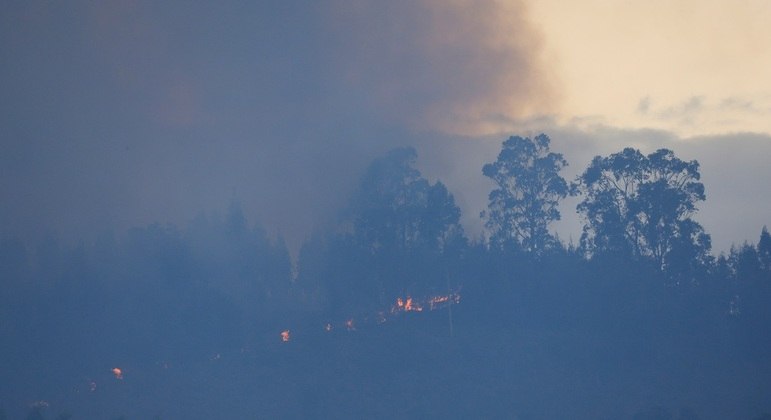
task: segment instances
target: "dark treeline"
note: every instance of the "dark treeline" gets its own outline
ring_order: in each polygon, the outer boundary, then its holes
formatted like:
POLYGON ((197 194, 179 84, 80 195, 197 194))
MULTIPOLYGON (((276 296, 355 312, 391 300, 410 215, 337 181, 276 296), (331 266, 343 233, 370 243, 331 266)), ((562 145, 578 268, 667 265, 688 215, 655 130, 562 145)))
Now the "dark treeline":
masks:
POLYGON ((397 149, 371 163, 333 230, 315 233, 301 248, 295 267, 283 242, 250 225, 235 202, 223 217, 202 215, 183 227, 155 224, 65 247, 53 234, 33 245, 6 234, 0 243, 0 375, 1 417, 51 418, 83 415, 190 418, 263 417, 422 417, 426 416, 532 418, 637 418, 641 419, 752 418, 770 410, 771 374, 771 236, 763 226, 758 241, 732 247, 728 254, 712 255, 709 235, 694 218, 705 195, 697 161, 684 161, 665 149, 646 155, 632 148, 594 159, 576 180, 566 180, 558 173, 569 163, 551 149, 548 136, 512 137, 505 141, 497 160, 480 168, 494 183, 483 218, 487 234, 485 240, 469 241, 459 223, 461 212, 445 184, 429 182, 415 167, 415 150, 397 149), (401 297, 423 298, 460 292, 462 301, 441 311, 377 321, 401 297), (569 195, 578 195, 584 228, 579 244, 565 243, 550 232, 550 223, 560 219, 559 202, 569 195), (117 365, 126 369, 125 390, 108 373, 117 365), (291 342, 281 343, 279 332, 291 331, 291 342), (357 329, 340 327, 345 320, 357 321, 357 329), (206 382, 208 392, 189 384, 206 382))

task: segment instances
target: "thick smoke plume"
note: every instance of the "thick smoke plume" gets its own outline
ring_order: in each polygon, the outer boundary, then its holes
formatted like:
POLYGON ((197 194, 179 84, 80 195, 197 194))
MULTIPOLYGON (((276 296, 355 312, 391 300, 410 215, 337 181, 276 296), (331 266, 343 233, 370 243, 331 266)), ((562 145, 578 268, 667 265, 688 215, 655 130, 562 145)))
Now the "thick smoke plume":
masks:
POLYGON ((425 138, 451 134, 476 134, 494 131, 555 105, 553 83, 540 55, 541 40, 522 2, 420 1, 360 1, 330 0, 203 4, 184 2, 24 2, 8 5, 0 18, 0 59, 1 131, 0 229, 38 235, 49 228, 73 236, 157 221, 185 222, 200 212, 225 208, 232 197, 241 201, 249 217, 284 235, 295 247, 313 227, 333 218, 369 159, 395 146, 409 144, 430 155, 425 138))

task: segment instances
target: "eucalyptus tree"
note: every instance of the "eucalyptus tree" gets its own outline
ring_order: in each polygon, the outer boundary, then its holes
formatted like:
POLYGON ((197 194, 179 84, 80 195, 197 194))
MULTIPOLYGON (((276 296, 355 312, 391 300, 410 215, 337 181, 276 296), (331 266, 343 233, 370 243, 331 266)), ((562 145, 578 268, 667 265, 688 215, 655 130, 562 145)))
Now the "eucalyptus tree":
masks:
POLYGON ((306 246, 301 253, 301 271, 299 277, 302 281, 317 285, 331 312, 342 314, 371 311, 394 302, 397 296, 425 294, 447 289, 449 281, 447 273, 455 266, 465 245, 465 240, 460 222, 460 211, 448 189, 440 182, 430 183, 415 167, 417 152, 412 148, 398 148, 373 161, 367 168, 346 209, 342 227, 337 232, 306 246))
POLYGON ((462 229, 460 225, 460 210, 455 203, 453 196, 441 182, 431 184, 414 166, 417 154, 413 148, 399 148, 391 151, 384 157, 374 160, 367 170, 350 204, 349 210, 355 237, 359 243, 368 247, 374 252, 380 249, 408 249, 425 248, 440 252, 449 244, 462 238, 462 229))
POLYGON ((543 134, 532 138, 513 136, 504 142, 496 161, 483 166, 483 174, 495 182, 496 188, 490 191, 488 209, 481 213, 488 231, 491 246, 502 249, 511 248, 521 249, 528 252, 539 253, 557 244, 557 240, 548 230, 549 225, 560 218, 558 207, 560 200, 566 197, 569 191, 568 183, 558 173, 568 164, 561 154, 549 151, 550 138, 543 134))
POLYGON ((697 203, 706 199, 703 185, 700 181, 699 164, 696 160, 684 161, 676 157, 670 149, 660 149, 646 156, 638 150, 626 147, 623 151, 604 157, 597 156, 573 186, 575 192, 580 193, 585 197, 576 207, 586 221, 581 240, 582 247, 591 255, 597 253, 620 253, 654 261, 661 270, 685 269, 684 265, 704 263, 709 259, 708 253, 711 247, 710 237, 693 217, 698 210, 697 203))

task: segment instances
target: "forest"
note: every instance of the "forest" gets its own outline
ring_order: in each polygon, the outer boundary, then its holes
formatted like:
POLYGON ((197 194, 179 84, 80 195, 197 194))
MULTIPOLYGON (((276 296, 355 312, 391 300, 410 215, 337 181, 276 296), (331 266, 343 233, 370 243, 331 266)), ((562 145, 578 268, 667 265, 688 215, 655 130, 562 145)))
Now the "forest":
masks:
POLYGON ((548 135, 531 137, 512 136, 504 141, 496 160, 479 169, 493 184, 486 210, 480 214, 486 235, 471 239, 460 224, 461 212, 448 185, 427 180, 416 166, 417 152, 410 147, 395 149, 371 162, 333 225, 310 235, 294 260, 284 242, 247 217, 235 199, 221 214, 202 214, 183 226, 156 223, 67 245, 53 232, 32 244, 7 231, 0 239, 0 419, 374 418, 669 419, 770 419, 771 403, 771 236, 765 226, 758 226, 758 242, 735 244, 727 253, 714 254, 709 235, 697 220, 699 205, 707 199, 698 161, 680 159, 673 150, 661 149, 647 155, 633 148, 594 158, 574 180, 559 175, 569 162, 551 147, 548 135), (575 210, 584 224, 580 240, 567 242, 553 233, 553 223, 561 219, 559 204, 571 195, 581 200, 575 210))

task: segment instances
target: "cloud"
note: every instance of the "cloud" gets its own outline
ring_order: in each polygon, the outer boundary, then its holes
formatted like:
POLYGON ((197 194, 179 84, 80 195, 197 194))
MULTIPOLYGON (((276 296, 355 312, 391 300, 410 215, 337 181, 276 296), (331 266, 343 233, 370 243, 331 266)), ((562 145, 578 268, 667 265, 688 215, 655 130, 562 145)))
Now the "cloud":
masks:
POLYGON ((771 132, 771 119, 767 118, 771 103, 771 58, 771 37, 767 36, 767 23, 771 18, 771 9, 767 0, 717 1, 681 0, 655 0, 640 2, 589 0, 567 2, 559 0, 540 0, 531 2, 533 16, 543 30, 547 47, 556 58, 555 62, 564 87, 561 117, 565 121, 575 116, 602 115, 610 125, 635 128, 652 127, 676 132, 683 136, 714 134, 742 131, 771 132), (738 108, 716 110, 721 101, 732 96, 751 103, 766 113, 744 112, 738 108), (702 110, 691 109, 694 97, 703 97, 702 110), (649 97, 650 112, 642 112, 640 98, 649 97), (672 115, 657 115, 667 109, 672 115))
POLYGON ((541 52, 542 40, 523 2, 418 0, 374 1, 323 0, 318 2, 290 0, 278 2, 23 2, 11 4, 0 17, 0 160, 1 230, 39 231, 48 227, 77 235, 107 228, 119 229, 153 221, 184 223, 198 212, 224 208, 231 197, 241 200, 249 217, 286 236, 296 246, 313 227, 333 218, 367 162, 387 149, 404 144, 422 145, 426 138, 490 132, 554 106, 559 98, 541 52))
POLYGON ((765 117, 771 110, 771 96, 760 93, 752 95, 734 95, 723 97, 714 97, 703 95, 695 95, 674 103, 667 103, 650 96, 646 96, 639 101, 637 108, 637 114, 642 117, 643 125, 676 131, 680 133, 693 133, 689 136, 716 134, 731 132, 764 132, 765 117))
POLYGON ((657 118, 665 120, 677 119, 684 123, 693 124, 693 117, 704 109, 704 96, 692 96, 682 103, 672 107, 667 108, 657 112, 657 118))
MULTIPOLYGON (((770 176, 765 161, 771 142, 765 135, 740 134, 684 140, 667 130, 620 129, 602 115, 575 118, 564 125, 539 115, 562 105, 557 82, 543 53, 544 41, 523 2, 326 0, 318 2, 289 0, 280 2, 225 3, 123 2, 15 2, 0 17, 0 182, 0 230, 39 233, 51 227, 72 237, 153 222, 185 223, 201 211, 223 210, 232 197, 241 201, 250 220, 284 235, 295 249, 314 227, 334 220, 368 161, 395 146, 417 146, 420 167, 429 177, 442 179, 464 209, 463 221, 473 235, 481 230, 478 214, 484 208, 491 185, 481 174, 482 165, 495 159, 502 141, 511 134, 533 135, 543 131, 552 137, 554 150, 565 154, 570 164, 564 174, 571 180, 595 155, 613 153, 628 145, 648 151, 669 146, 683 159, 700 159, 708 198, 698 217, 714 236, 716 249, 756 237, 771 206, 758 189, 770 176)), ((640 116, 654 122, 666 110, 674 118, 692 117, 694 125, 769 110, 770 99, 761 95, 704 96, 696 102, 667 102, 654 93, 637 105, 640 116)), ((566 203, 558 230, 564 239, 581 231, 572 203, 566 203)))

